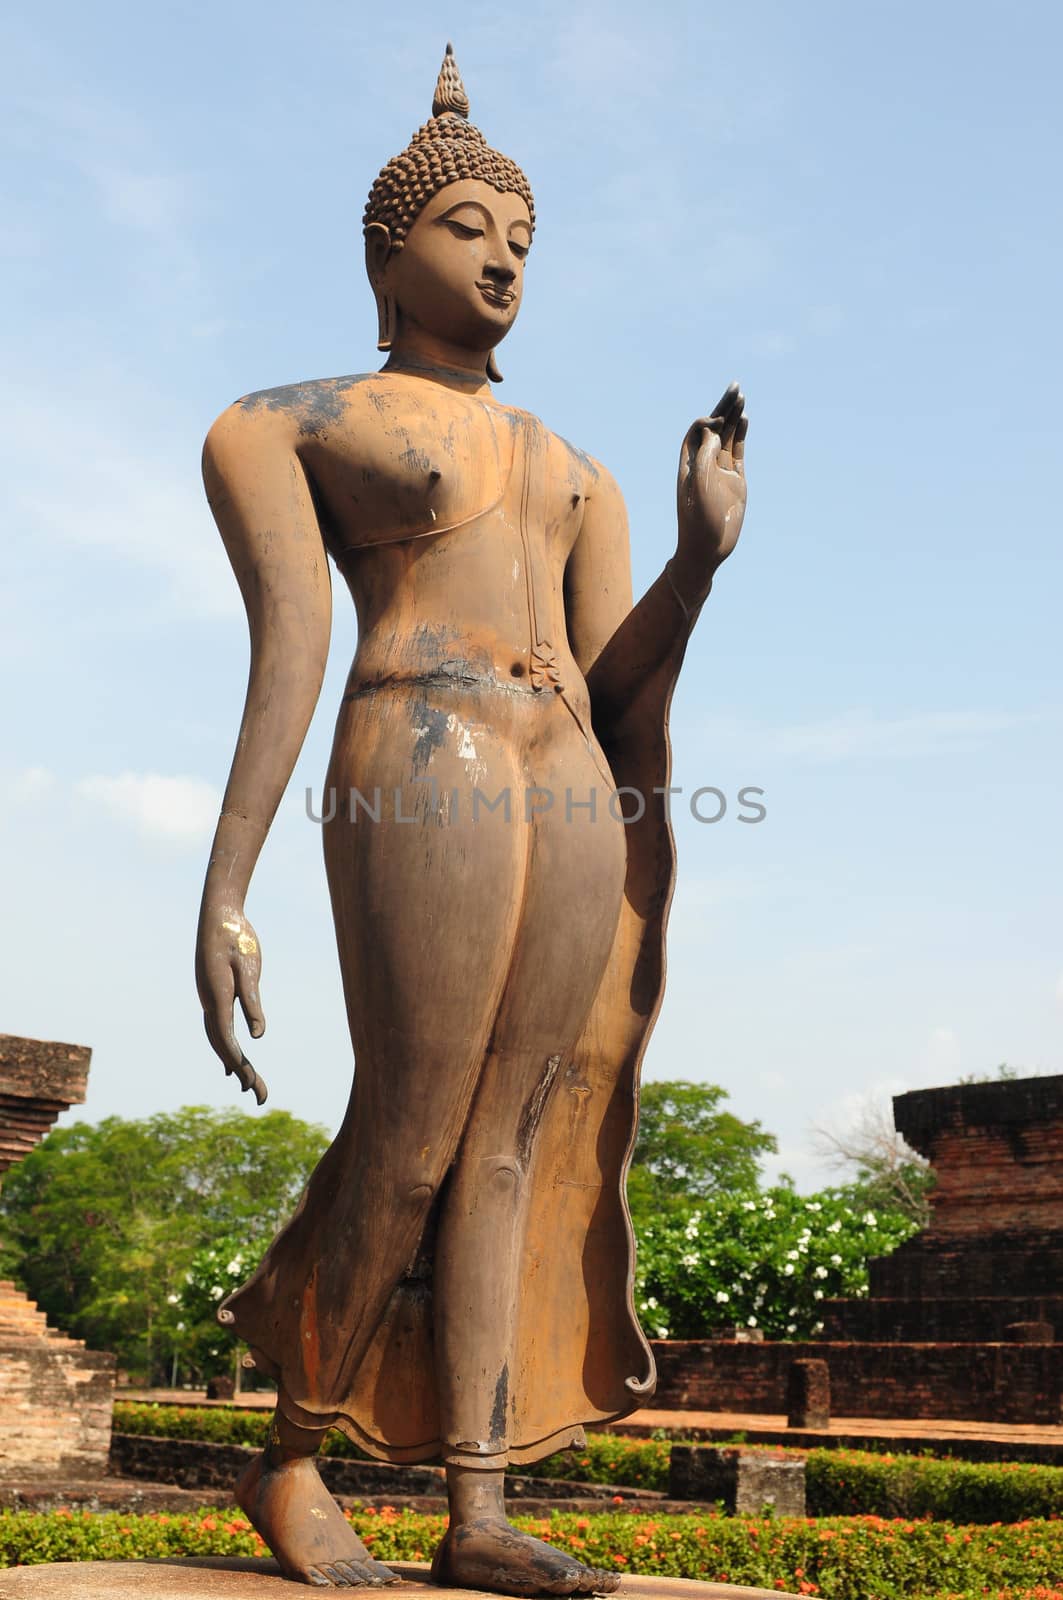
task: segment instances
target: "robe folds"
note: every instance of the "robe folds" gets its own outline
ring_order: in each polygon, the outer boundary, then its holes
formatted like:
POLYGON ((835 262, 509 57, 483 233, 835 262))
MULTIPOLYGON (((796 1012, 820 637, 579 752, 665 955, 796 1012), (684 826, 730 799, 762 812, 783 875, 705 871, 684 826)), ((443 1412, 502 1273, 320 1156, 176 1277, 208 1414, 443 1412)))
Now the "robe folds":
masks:
MULTIPOLYGON (((634 1243, 624 1185, 635 1139, 640 1064, 664 994, 666 922, 674 884, 674 847, 666 792, 670 780, 669 707, 690 630, 675 601, 675 632, 661 651, 635 608, 618 628, 589 677, 596 733, 619 791, 632 790, 624 809, 646 807, 626 828, 627 862, 624 896, 609 963, 580 1038, 560 1066, 536 1132, 528 1170, 530 1201, 520 1268, 515 1337, 508 1370, 509 1458, 520 1464, 582 1441, 582 1428, 620 1418, 648 1402, 657 1381, 652 1353, 638 1322, 633 1299, 634 1243), (611 653, 616 660, 646 660, 635 691, 618 710, 594 693, 611 653)), ((372 1203, 351 1175, 355 1122, 353 1097, 344 1124, 314 1173, 292 1221, 278 1234, 254 1276, 219 1307, 219 1320, 250 1346, 257 1367, 278 1382, 280 1410, 303 1428, 336 1425, 373 1457, 398 1463, 438 1458, 441 1442, 432 1333, 431 1218, 412 1260, 406 1241, 375 1251, 381 1282, 368 1284, 358 1261, 344 1258, 344 1207, 372 1203), (386 1306, 355 1366, 348 1358, 362 1305, 373 1300, 386 1306)))

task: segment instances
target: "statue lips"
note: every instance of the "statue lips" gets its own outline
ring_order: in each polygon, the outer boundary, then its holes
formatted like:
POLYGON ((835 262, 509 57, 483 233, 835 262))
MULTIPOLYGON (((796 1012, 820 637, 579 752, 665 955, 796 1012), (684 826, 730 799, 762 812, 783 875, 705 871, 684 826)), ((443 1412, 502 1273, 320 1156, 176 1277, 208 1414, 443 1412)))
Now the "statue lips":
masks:
POLYGON ((516 297, 512 290, 501 289, 495 284, 489 280, 479 280, 476 285, 483 296, 489 303, 499 308, 505 308, 512 304, 516 297))

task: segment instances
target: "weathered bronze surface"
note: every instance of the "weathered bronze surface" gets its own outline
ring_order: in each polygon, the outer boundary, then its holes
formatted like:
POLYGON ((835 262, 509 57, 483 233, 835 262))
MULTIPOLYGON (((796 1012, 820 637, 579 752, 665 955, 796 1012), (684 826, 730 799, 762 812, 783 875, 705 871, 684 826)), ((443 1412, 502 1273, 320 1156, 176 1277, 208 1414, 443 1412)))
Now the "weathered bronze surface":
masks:
POLYGON ((445 1460, 452 1524, 433 1568, 437 1582, 515 1593, 609 1592, 618 1582, 511 1530, 503 1515, 502 1471, 579 1439, 584 1425, 624 1415, 653 1392, 653 1361, 631 1304, 632 1244, 623 1180, 635 1126, 638 1066, 662 997, 664 929, 673 881, 667 712, 688 637, 717 567, 735 547, 745 508, 743 399, 735 385, 685 436, 678 473, 678 548, 643 599, 632 605, 625 505, 608 470, 493 394, 494 351, 517 317, 535 218, 527 179, 467 122, 468 102, 448 46, 431 119, 376 180, 366 212, 366 256, 387 362, 378 373, 298 384, 245 397, 213 424, 203 456, 207 493, 246 602, 253 655, 242 727, 207 873, 196 968, 209 1040, 227 1068, 262 1101, 266 1090, 237 1041, 232 1012, 238 998, 254 1038, 262 1033, 259 941, 243 910, 251 873, 296 759, 320 690, 331 629, 330 555, 348 585, 359 617, 359 644, 340 709, 325 793, 324 849, 356 1065, 348 1116, 292 1219, 251 1279, 218 1312, 280 1386, 274 1442, 238 1492, 289 1576, 340 1586, 385 1580, 323 1490, 311 1460, 327 1426, 337 1424, 374 1455, 394 1461, 445 1460))

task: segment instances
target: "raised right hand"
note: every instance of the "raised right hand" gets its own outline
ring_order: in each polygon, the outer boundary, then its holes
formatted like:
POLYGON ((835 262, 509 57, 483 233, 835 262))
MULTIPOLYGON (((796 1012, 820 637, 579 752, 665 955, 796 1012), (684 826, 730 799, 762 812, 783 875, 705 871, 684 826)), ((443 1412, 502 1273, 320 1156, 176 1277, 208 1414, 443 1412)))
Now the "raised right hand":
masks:
POLYGON ((234 1008, 238 998, 253 1039, 261 1037, 266 1028, 259 995, 261 956, 257 935, 239 907, 213 905, 205 901, 201 911, 195 962, 197 989, 203 1009, 206 1034, 227 1073, 237 1077, 243 1091, 252 1090, 260 1106, 267 1098, 267 1086, 254 1069, 236 1038, 234 1008))

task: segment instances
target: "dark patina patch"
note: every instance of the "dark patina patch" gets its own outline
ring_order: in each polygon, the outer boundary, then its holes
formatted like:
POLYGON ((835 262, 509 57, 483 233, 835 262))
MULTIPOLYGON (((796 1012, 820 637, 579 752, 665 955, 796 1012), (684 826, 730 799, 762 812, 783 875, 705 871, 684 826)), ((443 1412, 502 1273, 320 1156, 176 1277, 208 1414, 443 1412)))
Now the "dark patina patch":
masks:
POLYGON ((266 409, 292 414, 298 422, 300 432, 304 437, 321 435, 340 422, 344 413, 347 393, 354 387, 377 375, 375 374, 356 374, 292 384, 255 392, 244 397, 237 403, 246 410, 266 409))

